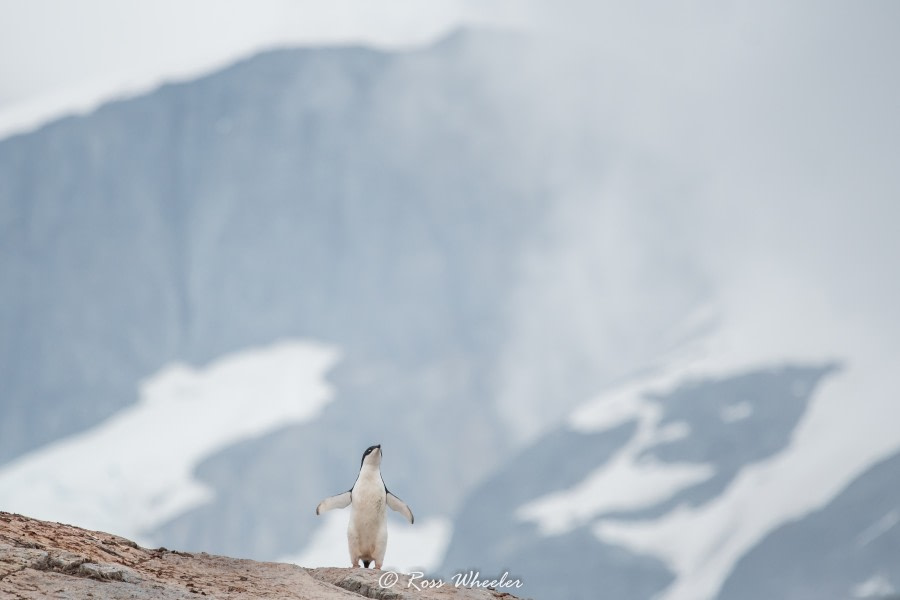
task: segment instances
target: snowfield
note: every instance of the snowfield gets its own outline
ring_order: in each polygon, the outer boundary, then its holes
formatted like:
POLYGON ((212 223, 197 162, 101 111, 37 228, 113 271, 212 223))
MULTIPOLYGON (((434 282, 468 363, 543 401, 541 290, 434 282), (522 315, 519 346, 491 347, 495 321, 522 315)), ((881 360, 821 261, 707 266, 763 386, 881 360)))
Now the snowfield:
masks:
MULTIPOLYGON (((536 522, 543 535, 560 535, 585 524, 601 513, 619 510, 632 510, 649 507, 669 498, 682 489, 710 478, 714 472, 712 466, 689 463, 669 465, 656 461, 640 460, 641 453, 656 441, 689 435, 685 423, 672 424, 680 427, 659 428, 660 411, 658 406, 642 399, 638 388, 629 386, 624 393, 620 391, 609 399, 603 398, 599 403, 601 410, 593 412, 603 430, 631 416, 639 421, 639 428, 636 434, 607 465, 597 470, 573 488, 545 496, 518 509, 517 516, 522 520, 536 522)), ((588 416, 580 415, 588 423, 588 416)))
POLYGON ((768 533, 825 505, 853 479, 871 465, 900 448, 900 435, 883 416, 897 411, 888 384, 894 375, 889 365, 866 360, 827 380, 813 399, 809 409, 797 429, 791 445, 783 452, 769 459, 745 468, 721 495, 708 503, 694 508, 680 507, 657 520, 628 522, 600 519, 593 531, 602 540, 662 559, 679 577, 662 595, 662 600, 693 600, 714 597, 738 560, 768 533), (843 437, 847 443, 837 443, 843 437))
POLYGON ((198 463, 236 442, 263 435, 277 428, 313 419, 332 398, 333 392, 324 375, 338 361, 338 350, 321 344, 287 340, 268 347, 245 350, 221 358, 200 369, 181 364, 170 365, 140 384, 140 400, 93 428, 22 456, 0 468, 0 505, 4 510, 18 512, 40 519, 59 521, 122 535, 148 546, 147 533, 165 522, 211 499, 213 492, 191 476, 198 463))
MULTIPOLYGON (((769 290, 769 294, 747 294, 743 285, 733 285, 721 299, 721 324, 714 333, 666 361, 653 374, 639 377, 584 404, 570 415, 568 427, 583 432, 604 431, 633 419, 640 424, 635 437, 611 460, 571 488, 536 499, 516 509, 519 519, 536 523, 542 536, 559 534, 587 525, 600 540, 660 559, 676 574, 676 580, 660 595, 661 600, 700 600, 714 598, 739 559, 771 532, 826 505, 852 480, 872 465, 900 449, 900 406, 894 392, 900 385, 897 369, 900 357, 893 341, 884 336, 875 322, 847 320, 815 294, 815 288, 780 279, 778 286, 755 286, 755 290, 769 290), (732 375, 786 363, 818 363, 836 360, 843 366, 815 392, 785 451, 743 468, 719 497, 694 507, 682 505, 654 520, 627 520, 601 517, 603 513, 621 508, 640 508, 668 498, 684 487, 713 475, 704 465, 660 465, 636 460, 642 448, 667 437, 691 434, 657 427, 657 410, 649 396, 672 389, 681 382, 732 375)), ((737 404, 723 411, 721 419, 729 423, 749 417, 753 407, 737 404)), ((894 524, 889 514, 872 531, 894 524)))

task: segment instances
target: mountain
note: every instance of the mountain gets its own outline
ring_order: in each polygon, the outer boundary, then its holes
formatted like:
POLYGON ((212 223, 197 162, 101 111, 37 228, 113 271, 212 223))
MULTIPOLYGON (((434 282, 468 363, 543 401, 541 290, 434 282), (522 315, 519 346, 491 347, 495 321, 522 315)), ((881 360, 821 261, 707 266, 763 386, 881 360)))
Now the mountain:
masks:
POLYGON ((418 516, 412 527, 390 514, 387 565, 521 577, 532 595, 696 600, 766 595, 873 596, 892 594, 898 578, 889 556, 896 533, 892 466, 898 451, 898 278, 896 141, 889 59, 896 35, 870 8, 851 18, 837 10, 765 9, 751 22, 731 7, 704 27, 653 18, 637 37, 608 19, 601 40, 577 27, 546 38, 464 30, 426 48, 388 53, 359 47, 270 51, 195 81, 173 84, 0 143, 0 508, 122 534, 143 544, 318 566, 345 562, 346 511, 315 517, 317 501, 351 487, 363 448, 382 443, 384 481, 418 516))
MULTIPOLYGON (((596 580, 602 581, 604 593, 620 598, 760 598, 880 597, 896 590, 899 574, 894 559, 900 538, 894 474, 900 454, 894 454, 847 483, 816 453, 794 461, 799 429, 823 387, 842 374, 838 364, 807 365, 791 364, 712 378, 700 376, 708 369, 698 360, 687 369, 645 376, 595 399, 575 411, 567 425, 540 438, 475 488, 459 511, 441 571, 450 572, 476 565, 483 569, 523 574, 524 593, 543 598, 561 592, 572 598, 596 598, 596 580), (815 488, 844 486, 825 506, 815 509, 815 488)), ((847 432, 820 431, 826 438, 847 432)), ((854 434, 855 444, 865 445, 864 437, 854 434)))
MULTIPOLYGON (((176 84, 0 141, 0 265, 0 502, 8 509, 119 531, 140 541, 270 560, 303 555, 314 532, 335 526, 316 519, 310 507, 353 484, 360 450, 382 442, 387 484, 416 509, 431 556, 440 556, 452 515, 470 487, 603 382, 644 364, 647 355, 673 344, 670 320, 688 311, 704 294, 688 264, 676 274, 656 276, 648 259, 633 264, 644 285, 663 301, 653 318, 612 315, 620 334, 633 335, 627 353, 620 346, 596 367, 584 369, 598 349, 582 340, 580 318, 592 309, 591 293, 616 284, 579 256, 577 245, 595 237, 594 230, 568 231, 584 200, 565 191, 575 164, 596 176, 611 151, 607 139, 571 139, 540 116, 569 106, 565 96, 535 97, 526 81, 537 45, 523 36, 486 31, 461 31, 428 48, 393 54, 362 48, 286 49, 265 53, 198 80, 176 84), (240 414, 257 410, 254 390, 281 368, 298 372, 330 390, 318 409, 302 413, 275 402, 257 427, 240 414), (173 447, 190 440, 191 452, 110 451, 120 418, 173 447), (164 408, 188 395, 215 412, 216 394, 230 386, 228 410, 213 418, 193 417, 191 434, 164 408), (333 356, 324 371, 301 358, 280 360, 279 348, 325 348, 333 356), (173 383, 172 374, 184 373, 190 392, 173 383), (145 415, 147 422, 127 421, 128 414, 145 415), (75 456, 104 457, 93 465, 75 456)), ((670 188, 661 178, 619 200, 651 209, 666 200, 670 188)), ((649 228, 636 241, 653 239, 649 228)))
POLYGON ((895 597, 900 589, 900 576, 895 559, 900 553, 900 502, 896 487, 900 477, 900 452, 877 463, 858 477, 825 506, 772 532, 738 561, 719 594, 719 598, 757 598, 770 594, 792 599, 831 597, 882 598, 895 597))
MULTIPOLYGON (((269 559, 300 551, 317 523, 311 511, 322 497, 351 486, 360 450, 379 441, 386 449, 386 479, 423 517, 449 515, 466 487, 497 463, 514 444, 492 401, 509 322, 505 307, 515 286, 519 256, 541 228, 550 204, 530 147, 505 112, 470 47, 489 41, 497 61, 515 57, 522 42, 517 37, 461 33, 425 50, 392 55, 363 48, 276 50, 196 81, 165 86, 149 95, 105 105, 90 116, 63 119, 32 133, 0 141, 0 392, 4 417, 0 422, 0 456, 10 473, 57 440, 90 433, 141 400, 141 386, 177 363, 199 372, 219 360, 287 340, 326 345, 340 356, 326 375, 334 398, 312 422, 269 426, 253 435, 224 436, 234 440, 188 468, 211 493, 194 511, 165 513, 150 529, 134 525, 126 533, 173 545, 269 559)), ((146 423, 166 445, 168 423, 146 423)), ((241 429, 239 412, 225 428, 241 429)), ((254 411, 252 396, 242 410, 254 411)))
POLYGON ((445 557, 445 569, 466 568, 469 563, 496 570, 519 568, 538 584, 527 584, 528 593, 541 598, 553 593, 553 582, 564 582, 566 597, 589 598, 592 592, 584 577, 600 573, 608 594, 623 598, 650 598, 668 588, 675 576, 667 562, 646 552, 636 552, 604 537, 602 527, 608 522, 623 525, 655 521, 689 507, 697 509, 719 498, 740 471, 783 450, 817 385, 833 368, 790 366, 771 371, 755 372, 722 379, 686 383, 671 390, 628 388, 613 400, 601 400, 603 419, 599 430, 564 428, 549 434, 515 458, 473 492, 461 510, 455 534, 445 557))

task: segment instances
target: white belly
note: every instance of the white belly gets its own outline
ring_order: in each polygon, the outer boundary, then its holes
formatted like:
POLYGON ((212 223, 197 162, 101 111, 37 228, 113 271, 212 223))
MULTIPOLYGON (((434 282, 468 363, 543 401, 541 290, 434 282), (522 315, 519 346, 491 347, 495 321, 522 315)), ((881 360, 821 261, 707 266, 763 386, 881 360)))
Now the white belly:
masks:
POLYGON ((387 539, 385 489, 379 474, 361 473, 353 489, 352 496, 351 515, 348 527, 348 542, 351 559, 371 560, 380 566, 383 560, 387 539))

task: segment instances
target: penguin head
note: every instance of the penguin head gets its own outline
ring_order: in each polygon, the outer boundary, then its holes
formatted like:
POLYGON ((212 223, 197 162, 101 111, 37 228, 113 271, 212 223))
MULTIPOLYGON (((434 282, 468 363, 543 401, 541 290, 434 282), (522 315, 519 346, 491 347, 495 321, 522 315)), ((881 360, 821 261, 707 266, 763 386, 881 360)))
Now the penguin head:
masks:
POLYGON ((381 447, 379 443, 366 449, 362 457, 361 464, 361 468, 366 465, 376 467, 380 467, 382 455, 381 447))

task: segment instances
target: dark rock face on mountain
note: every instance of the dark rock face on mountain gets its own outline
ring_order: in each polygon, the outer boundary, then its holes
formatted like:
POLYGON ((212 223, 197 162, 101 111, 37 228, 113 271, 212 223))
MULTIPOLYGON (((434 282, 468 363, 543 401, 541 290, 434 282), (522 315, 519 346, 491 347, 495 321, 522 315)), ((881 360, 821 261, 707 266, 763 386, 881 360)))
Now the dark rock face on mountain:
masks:
POLYGON ((719 599, 735 600, 765 597, 771 593, 787 600, 801 600, 830 597, 863 598, 896 598, 900 585, 900 500, 900 453, 873 466, 857 478, 825 507, 772 533, 739 561, 720 592, 719 599))
POLYGON ((659 460, 663 463, 704 463, 714 466, 714 475, 702 483, 689 487, 666 501, 645 511, 636 512, 633 516, 646 518, 660 515, 676 508, 679 504, 702 505, 719 496, 743 468, 776 455, 787 447, 817 388, 824 378, 837 370, 834 364, 818 367, 804 367, 792 366, 743 374, 723 379, 684 384, 672 392, 658 398, 664 414, 660 422, 661 428, 678 423, 686 424, 690 433, 680 439, 660 441, 646 450, 643 456, 659 460))
MULTIPOLYGON (((165 86, 149 95, 104 106, 89 116, 63 119, 33 133, 0 141, 0 403, 0 462, 94 424, 137 399, 138 382, 173 360, 202 364, 225 353, 286 338, 311 338, 339 347, 343 359, 330 375, 337 397, 315 424, 290 428, 232 448, 199 467, 198 477, 218 491, 214 503, 182 516, 155 533, 167 543, 269 559, 297 551, 296 541, 309 533, 295 512, 352 483, 351 465, 360 448, 383 441, 393 462, 391 484, 427 513, 445 514, 457 505, 461 492, 509 452, 509 442, 491 402, 507 324, 505 309, 522 249, 540 228, 548 203, 531 150, 468 50, 470 40, 463 33, 425 51, 391 55, 362 48, 272 51, 195 82, 165 86), (466 423, 466 443, 459 446, 459 423, 466 423)), ((493 40, 496 61, 516 56, 518 41, 500 36, 493 40)))
POLYGON ((684 506, 701 506, 715 499, 741 469, 783 451, 821 381, 836 369, 833 365, 818 366, 793 366, 747 373, 725 378, 687 382, 670 391, 646 398, 661 410, 656 431, 661 433, 674 424, 682 426, 685 435, 650 440, 637 458, 661 465, 691 464, 711 466, 711 476, 681 489, 643 509, 602 511, 567 531, 546 533, 516 513, 518 509, 534 499, 574 487, 604 466, 638 434, 639 421, 630 419, 617 426, 592 433, 562 429, 546 436, 508 462, 469 496, 457 517, 455 531, 442 568, 447 573, 476 564, 483 569, 528 573, 524 592, 539 597, 563 590, 567 598, 596 598, 596 582, 602 582, 603 595, 633 599, 657 597, 673 581, 674 573, 656 557, 644 556, 603 540, 592 530, 602 519, 637 522, 656 519, 684 506))
MULTIPOLYGON (((646 346, 696 303, 702 282, 680 253, 652 222, 639 228, 639 237, 665 257, 663 269, 649 269, 643 255, 629 266, 628 281, 639 281, 658 302, 635 334, 616 317, 615 334, 629 342, 616 353, 630 358, 614 368, 594 358, 574 316, 593 309, 591 294, 616 288, 598 264, 577 262, 567 220, 580 213, 563 207, 593 203, 593 195, 569 188, 576 172, 600 178, 610 144, 573 113, 593 105, 576 94, 535 94, 516 77, 535 66, 532 42, 504 33, 467 31, 415 52, 387 53, 361 48, 279 50, 266 53, 196 81, 164 86, 151 94, 106 105, 88 116, 62 119, 34 132, 0 141, 0 454, 0 464, 96 425, 137 400, 140 381, 177 361, 200 367, 221 356, 289 338, 311 339, 336 348, 342 357, 328 375, 336 395, 314 422, 284 428, 231 446, 197 466, 192 475, 215 492, 210 502, 140 534, 162 544, 269 560, 299 552, 317 521, 299 518, 325 495, 351 486, 359 450, 377 442, 386 447, 386 477, 423 518, 452 514, 470 489, 533 434, 552 425, 611 377, 644 366, 646 346), (560 130, 548 112, 579 123, 577 136, 560 130)), ((637 204, 635 220, 662 213, 655 208, 671 191, 641 164, 642 187, 617 202, 637 204)), ((605 212, 591 211, 574 238, 594 239, 605 212)), ((567 84, 580 91, 584 82, 574 76, 567 84)), ((667 231, 678 217, 664 212, 667 231)))
POLYGON ((442 588, 424 588, 418 578, 400 574, 395 582, 381 579, 383 571, 339 568, 306 569, 295 565, 257 562, 207 554, 142 548, 127 539, 101 532, 88 531, 73 526, 34 520, 20 515, 0 512, 0 597, 23 599, 55 598, 69 600, 179 599, 209 596, 217 598, 279 598, 305 600, 351 600, 365 598, 404 600, 489 600, 497 598, 516 599, 506 590, 458 587, 448 580, 442 588))

